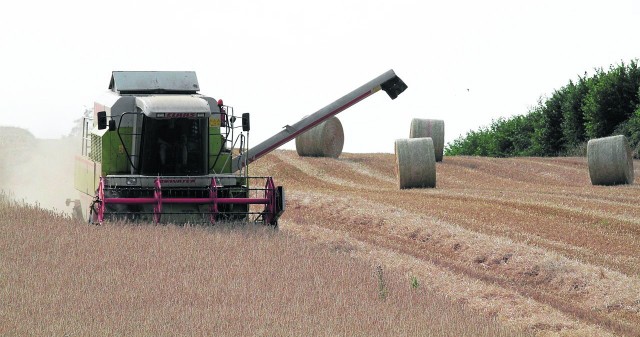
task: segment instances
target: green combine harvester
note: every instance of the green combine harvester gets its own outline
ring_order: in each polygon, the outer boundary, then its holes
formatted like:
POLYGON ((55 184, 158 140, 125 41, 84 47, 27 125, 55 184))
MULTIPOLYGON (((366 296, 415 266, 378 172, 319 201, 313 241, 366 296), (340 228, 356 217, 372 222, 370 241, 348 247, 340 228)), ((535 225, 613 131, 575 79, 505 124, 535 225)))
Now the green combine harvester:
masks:
POLYGON ((189 223, 252 222, 275 226, 285 209, 284 188, 275 185, 272 177, 257 177, 248 175, 247 165, 382 88, 393 99, 408 87, 390 70, 322 109, 285 128, 281 131, 249 150, 250 115, 246 112, 236 118, 233 108, 216 99, 198 93, 200 89, 195 72, 159 71, 113 71, 108 92, 94 103, 94 115, 85 117, 83 124, 82 151, 75 159, 75 187, 80 193, 80 199, 74 201, 74 215, 92 223, 101 223, 106 220, 185 224, 189 223))

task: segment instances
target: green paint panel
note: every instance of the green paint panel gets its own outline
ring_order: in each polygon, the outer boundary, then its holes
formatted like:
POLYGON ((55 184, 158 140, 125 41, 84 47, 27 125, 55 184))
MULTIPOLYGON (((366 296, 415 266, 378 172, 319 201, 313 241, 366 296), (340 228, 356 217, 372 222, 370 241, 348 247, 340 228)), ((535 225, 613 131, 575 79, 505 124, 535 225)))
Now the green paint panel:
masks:
POLYGON ((220 132, 220 127, 209 125, 209 167, 213 166, 213 170, 210 171, 210 173, 231 173, 231 162, 230 153, 226 152, 220 153, 222 146, 223 142, 223 138, 220 132))
MULTIPOLYGON (((210 173, 231 173, 231 161, 230 154, 228 153, 221 153, 216 163, 212 172, 210 173)), ((211 160, 213 165, 213 163, 216 159, 215 155, 211 160)))
POLYGON ((132 146, 131 147, 132 139, 132 128, 121 128, 119 131, 123 141, 124 141, 124 146, 121 142, 117 131, 111 131, 107 132, 101 137, 102 143, 102 175, 113 174, 126 174, 130 173, 129 166, 129 161, 126 154, 125 149, 131 154, 132 146))

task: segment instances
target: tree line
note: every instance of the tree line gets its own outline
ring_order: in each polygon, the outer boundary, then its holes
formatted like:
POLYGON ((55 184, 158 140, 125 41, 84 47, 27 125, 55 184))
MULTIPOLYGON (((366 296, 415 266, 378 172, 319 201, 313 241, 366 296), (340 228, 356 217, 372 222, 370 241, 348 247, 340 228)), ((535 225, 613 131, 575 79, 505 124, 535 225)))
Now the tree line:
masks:
POLYGON ((595 74, 589 77, 586 73, 575 81, 571 79, 568 84, 552 93, 551 97, 539 101, 527 114, 494 120, 490 126, 482 127, 475 131, 470 131, 447 145, 445 151, 446 155, 470 155, 500 157, 521 156, 545 156, 584 155, 586 151, 586 143, 589 139, 621 134, 626 135, 634 151, 634 156, 638 157, 640 145, 640 70, 636 59, 627 64, 623 62, 617 65, 612 65, 606 71, 601 68, 595 70, 595 74))

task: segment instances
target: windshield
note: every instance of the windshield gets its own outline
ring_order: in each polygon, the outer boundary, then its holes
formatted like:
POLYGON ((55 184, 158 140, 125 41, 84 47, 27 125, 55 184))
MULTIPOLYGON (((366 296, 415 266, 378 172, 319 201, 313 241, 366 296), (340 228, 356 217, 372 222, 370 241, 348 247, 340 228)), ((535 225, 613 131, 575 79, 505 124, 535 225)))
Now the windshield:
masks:
POLYGON ((207 173, 206 153, 207 129, 207 119, 190 119, 186 118, 156 119, 145 116, 143 122, 142 133, 140 173, 144 175, 203 175, 207 173))

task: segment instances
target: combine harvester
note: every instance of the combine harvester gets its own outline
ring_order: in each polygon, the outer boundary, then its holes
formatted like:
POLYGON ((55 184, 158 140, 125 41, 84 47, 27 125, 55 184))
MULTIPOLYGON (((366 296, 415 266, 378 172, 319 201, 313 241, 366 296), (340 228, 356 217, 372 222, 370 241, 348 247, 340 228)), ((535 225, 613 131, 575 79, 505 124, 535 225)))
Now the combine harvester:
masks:
POLYGON ((197 93, 200 88, 194 72, 137 72, 113 71, 108 92, 94 104, 94 115, 85 117, 83 125, 82 154, 77 156, 75 164, 75 188, 80 191, 80 200, 74 201, 74 214, 92 223, 101 223, 106 220, 139 221, 161 223, 188 223, 253 222, 276 226, 285 206, 283 187, 275 185, 272 177, 254 177, 248 175, 248 165, 308 130, 382 89, 394 99, 408 87, 390 70, 327 106, 295 123, 249 150, 250 115, 244 112, 237 120, 233 108, 214 98, 197 93))

